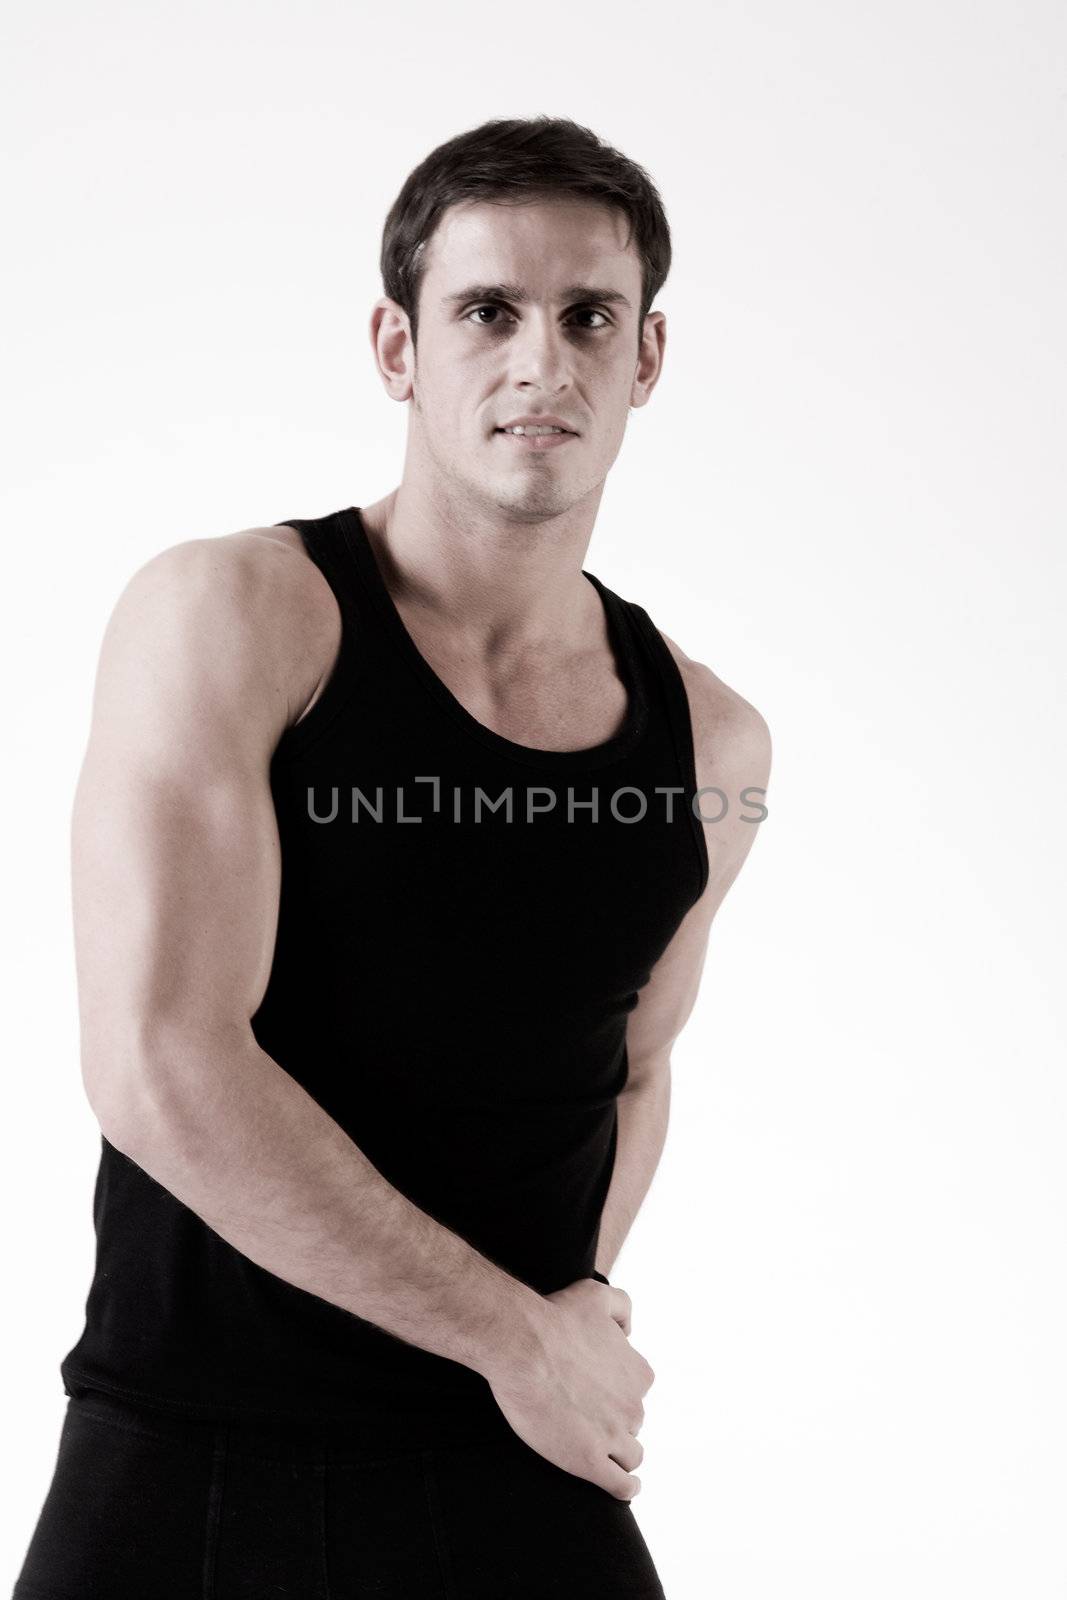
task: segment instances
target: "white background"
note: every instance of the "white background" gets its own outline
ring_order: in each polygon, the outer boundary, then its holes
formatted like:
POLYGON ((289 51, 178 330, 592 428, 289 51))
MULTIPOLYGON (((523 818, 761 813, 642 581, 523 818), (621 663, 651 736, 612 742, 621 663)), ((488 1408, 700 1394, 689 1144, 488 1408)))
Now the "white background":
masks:
POLYGON ((492 116, 570 115, 647 167, 671 221, 676 264, 656 303, 668 322, 666 369, 650 406, 632 415, 584 564, 760 708, 775 739, 768 821, 716 921, 698 1010, 675 1050, 672 1131, 648 1200, 612 1276, 634 1297, 633 1340, 654 1365, 636 1513, 671 1600, 1047 1600, 1067 1596, 1067 1305, 1064 1286, 1063 589, 1067 24, 1052 0, 595 7, 318 5, 35 5, 8 18, 4 76, 4 576, 3 1001, 4 1517, 0 1588, 13 1581, 49 1481, 65 1402, 57 1365, 80 1333, 92 1262, 91 1196, 99 1134, 79 1084, 67 833, 101 632, 132 570, 168 544, 374 501, 399 481, 406 418, 374 373, 367 332, 383 219, 407 172, 441 141, 492 116))

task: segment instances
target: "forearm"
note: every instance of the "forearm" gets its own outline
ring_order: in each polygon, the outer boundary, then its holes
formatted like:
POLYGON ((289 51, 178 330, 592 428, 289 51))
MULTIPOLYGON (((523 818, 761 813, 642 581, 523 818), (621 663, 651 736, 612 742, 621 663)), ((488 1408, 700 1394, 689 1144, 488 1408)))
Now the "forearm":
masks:
POLYGON ((397 1337, 488 1375, 536 1360, 547 1306, 536 1292, 489 1261, 457 1235, 428 1216, 385 1179, 335 1121, 256 1042, 250 1030, 195 1036, 186 1028, 161 1041, 157 1035, 143 1064, 114 1093, 111 1119, 97 1113, 106 1137, 241 1253, 284 1280, 367 1320, 397 1337))
POLYGON ((670 1093, 670 1065, 646 1080, 628 1084, 618 1098, 618 1126, 616 1155, 611 1182, 602 1212, 596 1260, 598 1270, 608 1277, 649 1188, 664 1147, 669 1119, 670 1093))

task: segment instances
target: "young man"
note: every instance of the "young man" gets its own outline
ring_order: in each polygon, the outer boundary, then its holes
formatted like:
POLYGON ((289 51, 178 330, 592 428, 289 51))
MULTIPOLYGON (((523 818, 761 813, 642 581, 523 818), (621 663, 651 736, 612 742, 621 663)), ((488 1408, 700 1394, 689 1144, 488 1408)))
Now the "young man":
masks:
POLYGON ((712 918, 750 848, 771 759, 760 713, 581 566, 630 409, 646 405, 662 370, 666 318, 649 308, 670 267, 669 228, 645 173, 570 121, 489 123, 441 146, 408 179, 387 220, 370 338, 387 395, 409 406, 403 481, 377 504, 174 545, 139 569, 118 601, 104 639, 72 835, 84 1084, 103 1133, 94 1212, 99 1251, 82 1336, 61 1365, 68 1406, 55 1475, 15 1593, 184 1594, 662 1596, 654 1565, 631 1512, 650 1366, 631 1342, 631 1298, 607 1277, 655 1172, 667 1128, 671 1048, 694 1004, 712 918))

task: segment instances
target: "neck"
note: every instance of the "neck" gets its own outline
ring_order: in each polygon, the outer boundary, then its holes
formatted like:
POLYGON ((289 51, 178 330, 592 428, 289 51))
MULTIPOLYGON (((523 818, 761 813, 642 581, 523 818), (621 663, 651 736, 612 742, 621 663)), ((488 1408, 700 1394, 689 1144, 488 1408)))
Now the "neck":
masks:
POLYGON ((581 572, 597 506, 580 505, 563 516, 536 521, 488 519, 466 509, 460 515, 436 494, 432 501, 405 483, 360 513, 389 591, 399 607, 448 624, 472 650, 577 641, 599 622, 600 601, 581 572))

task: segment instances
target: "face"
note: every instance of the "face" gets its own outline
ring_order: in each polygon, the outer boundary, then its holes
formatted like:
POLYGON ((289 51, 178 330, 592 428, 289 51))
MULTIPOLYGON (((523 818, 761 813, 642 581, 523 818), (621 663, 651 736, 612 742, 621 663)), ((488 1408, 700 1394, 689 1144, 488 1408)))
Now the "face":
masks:
POLYGON ((419 300, 417 352, 412 349, 407 318, 391 300, 379 301, 373 326, 380 366, 395 397, 412 399, 405 480, 416 476, 425 490, 455 503, 532 521, 560 515, 587 498, 597 501, 621 445, 630 408, 644 404, 659 374, 665 337, 663 313, 649 313, 640 329, 641 269, 623 214, 605 205, 555 196, 519 204, 463 203, 446 210, 427 246, 419 300), (499 432, 503 425, 523 416, 555 415, 571 431, 556 443, 534 443, 499 432))

